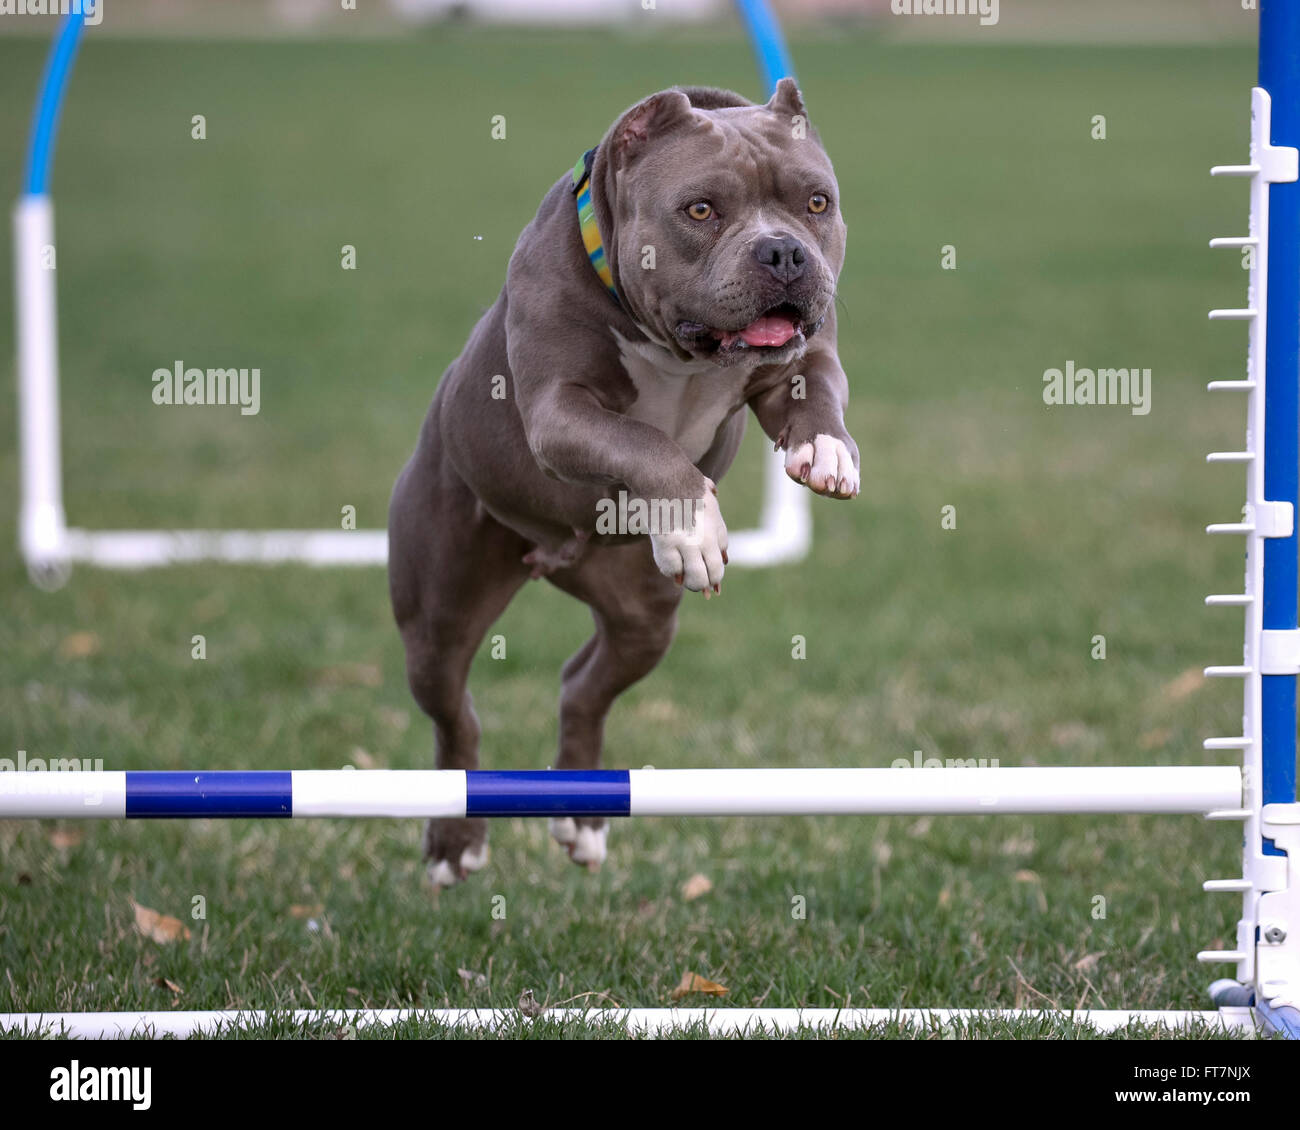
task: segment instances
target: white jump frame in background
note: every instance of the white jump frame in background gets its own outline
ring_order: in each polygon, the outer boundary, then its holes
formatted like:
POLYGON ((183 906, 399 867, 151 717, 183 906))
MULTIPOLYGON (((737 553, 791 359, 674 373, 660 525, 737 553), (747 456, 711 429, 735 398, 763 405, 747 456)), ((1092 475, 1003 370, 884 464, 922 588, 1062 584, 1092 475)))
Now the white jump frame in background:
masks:
MULTIPOLYGON (((303 563, 314 566, 384 564, 387 559, 387 535, 385 530, 138 530, 98 531, 68 526, 63 500, 60 418, 56 277, 50 253, 55 246, 53 206, 49 191, 50 166, 61 101, 81 33, 82 17, 68 18, 44 76, 29 156, 26 191, 14 210, 16 332, 18 345, 21 494, 19 514, 19 547, 33 582, 51 589, 64 584, 74 563, 117 569, 137 569, 208 560, 256 564, 303 563)), ((733 565, 761 567, 802 560, 810 550, 812 533, 809 492, 785 475, 783 455, 764 460, 763 500, 758 528, 730 533, 728 557, 733 565)), ((765 66, 764 43, 755 24, 755 42, 765 66)), ((777 78, 791 70, 777 65, 772 68, 777 78)), ((742 1, 742 9, 762 6, 742 1)))
MULTIPOLYGON (((982 1019, 1066 1017, 1108 1032, 1139 1022, 1177 1028, 1269 1031, 1300 1039, 1300 805, 1296 801, 1296 684, 1300 671, 1295 514, 1300 484, 1300 3, 1262 0, 1259 85, 1252 93, 1251 162, 1212 171, 1251 179, 1250 234, 1213 240, 1215 246, 1255 249, 1246 307, 1212 311, 1211 319, 1245 321, 1250 331, 1245 379, 1211 381, 1210 389, 1246 394, 1247 440, 1244 450, 1210 454, 1211 462, 1244 465, 1248 474, 1244 520, 1210 526, 1208 532, 1246 537, 1244 592, 1209 596, 1206 603, 1245 610, 1243 662, 1207 668, 1206 675, 1244 680, 1241 734, 1206 740, 1206 749, 1240 756, 1240 764, 1215 766, 695 770, 556 772, 343 771, 0 772, 0 818, 315 818, 606 815, 743 816, 857 814, 1188 814, 1242 825, 1242 875, 1206 881, 1205 890, 1239 893, 1243 903, 1233 949, 1200 952, 1200 961, 1232 963, 1237 977, 1210 986, 1215 1011, 657 1009, 563 1011, 550 1016, 604 1020, 649 1034, 700 1026, 719 1034, 883 1023, 957 1027, 982 1019)), ((214 556, 227 560, 367 563, 383 559, 383 533, 92 533, 66 528, 61 504, 53 273, 39 267, 42 248, 52 245, 52 212, 38 171, 16 213, 23 464, 22 552, 35 572, 64 573, 72 560, 134 567, 214 556)), ((0 1013, 0 1028, 91 1037, 209 1033, 266 1019, 266 1012, 0 1013)), ((764 527, 747 544, 751 563, 769 563, 806 551, 809 535, 803 495, 773 462, 764 527)), ((526 1021, 521 1012, 496 1010, 325 1011, 276 1014, 299 1023, 366 1026, 420 1019, 507 1031, 526 1021)), ((81 21, 69 18, 51 57, 30 169, 46 169, 58 99, 81 21)), ((769 88, 791 68, 764 0, 736 0, 750 25, 769 88)))

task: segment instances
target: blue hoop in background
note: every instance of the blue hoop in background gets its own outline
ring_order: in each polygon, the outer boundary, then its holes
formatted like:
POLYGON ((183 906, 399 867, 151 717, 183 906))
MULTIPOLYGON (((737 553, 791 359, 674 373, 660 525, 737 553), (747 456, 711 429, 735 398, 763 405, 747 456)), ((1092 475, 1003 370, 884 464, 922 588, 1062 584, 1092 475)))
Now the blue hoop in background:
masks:
MULTIPOLYGON (((85 23, 84 13, 74 12, 66 17, 48 57, 32 122, 24 184, 27 195, 45 195, 49 192, 60 113, 66 88, 75 60, 85 23)), ((750 36, 765 89, 770 97, 781 77, 794 76, 793 65, 778 22, 766 0, 736 0, 738 10, 750 36)))
POLYGON ((24 191, 29 195, 48 195, 60 114, 67 83, 76 55, 84 26, 84 15, 78 12, 66 17, 47 60, 39 96, 36 104, 29 143, 24 191))
POLYGON ((794 77, 793 64, 778 22, 766 0, 736 0, 740 15, 749 33, 765 88, 769 97, 782 77, 794 77))

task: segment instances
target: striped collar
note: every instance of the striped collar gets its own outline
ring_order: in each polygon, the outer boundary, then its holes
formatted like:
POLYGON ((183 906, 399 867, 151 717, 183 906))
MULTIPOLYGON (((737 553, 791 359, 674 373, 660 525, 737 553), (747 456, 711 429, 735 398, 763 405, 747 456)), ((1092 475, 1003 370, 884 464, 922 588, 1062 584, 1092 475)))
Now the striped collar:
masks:
POLYGON ((594 148, 587 151, 573 168, 573 192, 575 196, 582 239, 592 266, 614 301, 618 303, 618 294, 613 282, 611 270, 605 248, 602 241, 591 195, 591 175, 595 152, 594 148))

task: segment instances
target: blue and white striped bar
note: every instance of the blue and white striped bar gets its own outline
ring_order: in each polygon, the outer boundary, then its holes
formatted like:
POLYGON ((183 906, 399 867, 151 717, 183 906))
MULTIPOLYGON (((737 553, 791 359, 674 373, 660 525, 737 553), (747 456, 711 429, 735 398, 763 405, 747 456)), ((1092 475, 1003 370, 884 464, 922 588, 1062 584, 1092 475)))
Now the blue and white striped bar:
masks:
POLYGON ((1182 767, 863 768, 544 771, 440 771, 396 770, 36 772, 0 772, 0 818, 387 818, 549 816, 680 816, 884 814, 1209 814, 1242 806, 1242 773, 1237 766, 1182 767))

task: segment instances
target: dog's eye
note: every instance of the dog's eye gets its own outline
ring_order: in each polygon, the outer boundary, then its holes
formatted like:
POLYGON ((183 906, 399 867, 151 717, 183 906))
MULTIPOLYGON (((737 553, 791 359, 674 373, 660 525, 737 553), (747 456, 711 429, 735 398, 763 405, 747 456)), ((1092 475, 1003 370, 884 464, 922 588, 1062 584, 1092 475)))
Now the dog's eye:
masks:
POLYGON ((808 204, 808 209, 811 213, 820 214, 826 211, 829 205, 829 200, 826 195, 819 193, 815 193, 810 198, 808 204))
POLYGON ((699 201, 690 205, 686 210, 689 216, 693 219, 699 221, 703 221, 709 219, 713 214, 713 207, 708 201, 699 201))

